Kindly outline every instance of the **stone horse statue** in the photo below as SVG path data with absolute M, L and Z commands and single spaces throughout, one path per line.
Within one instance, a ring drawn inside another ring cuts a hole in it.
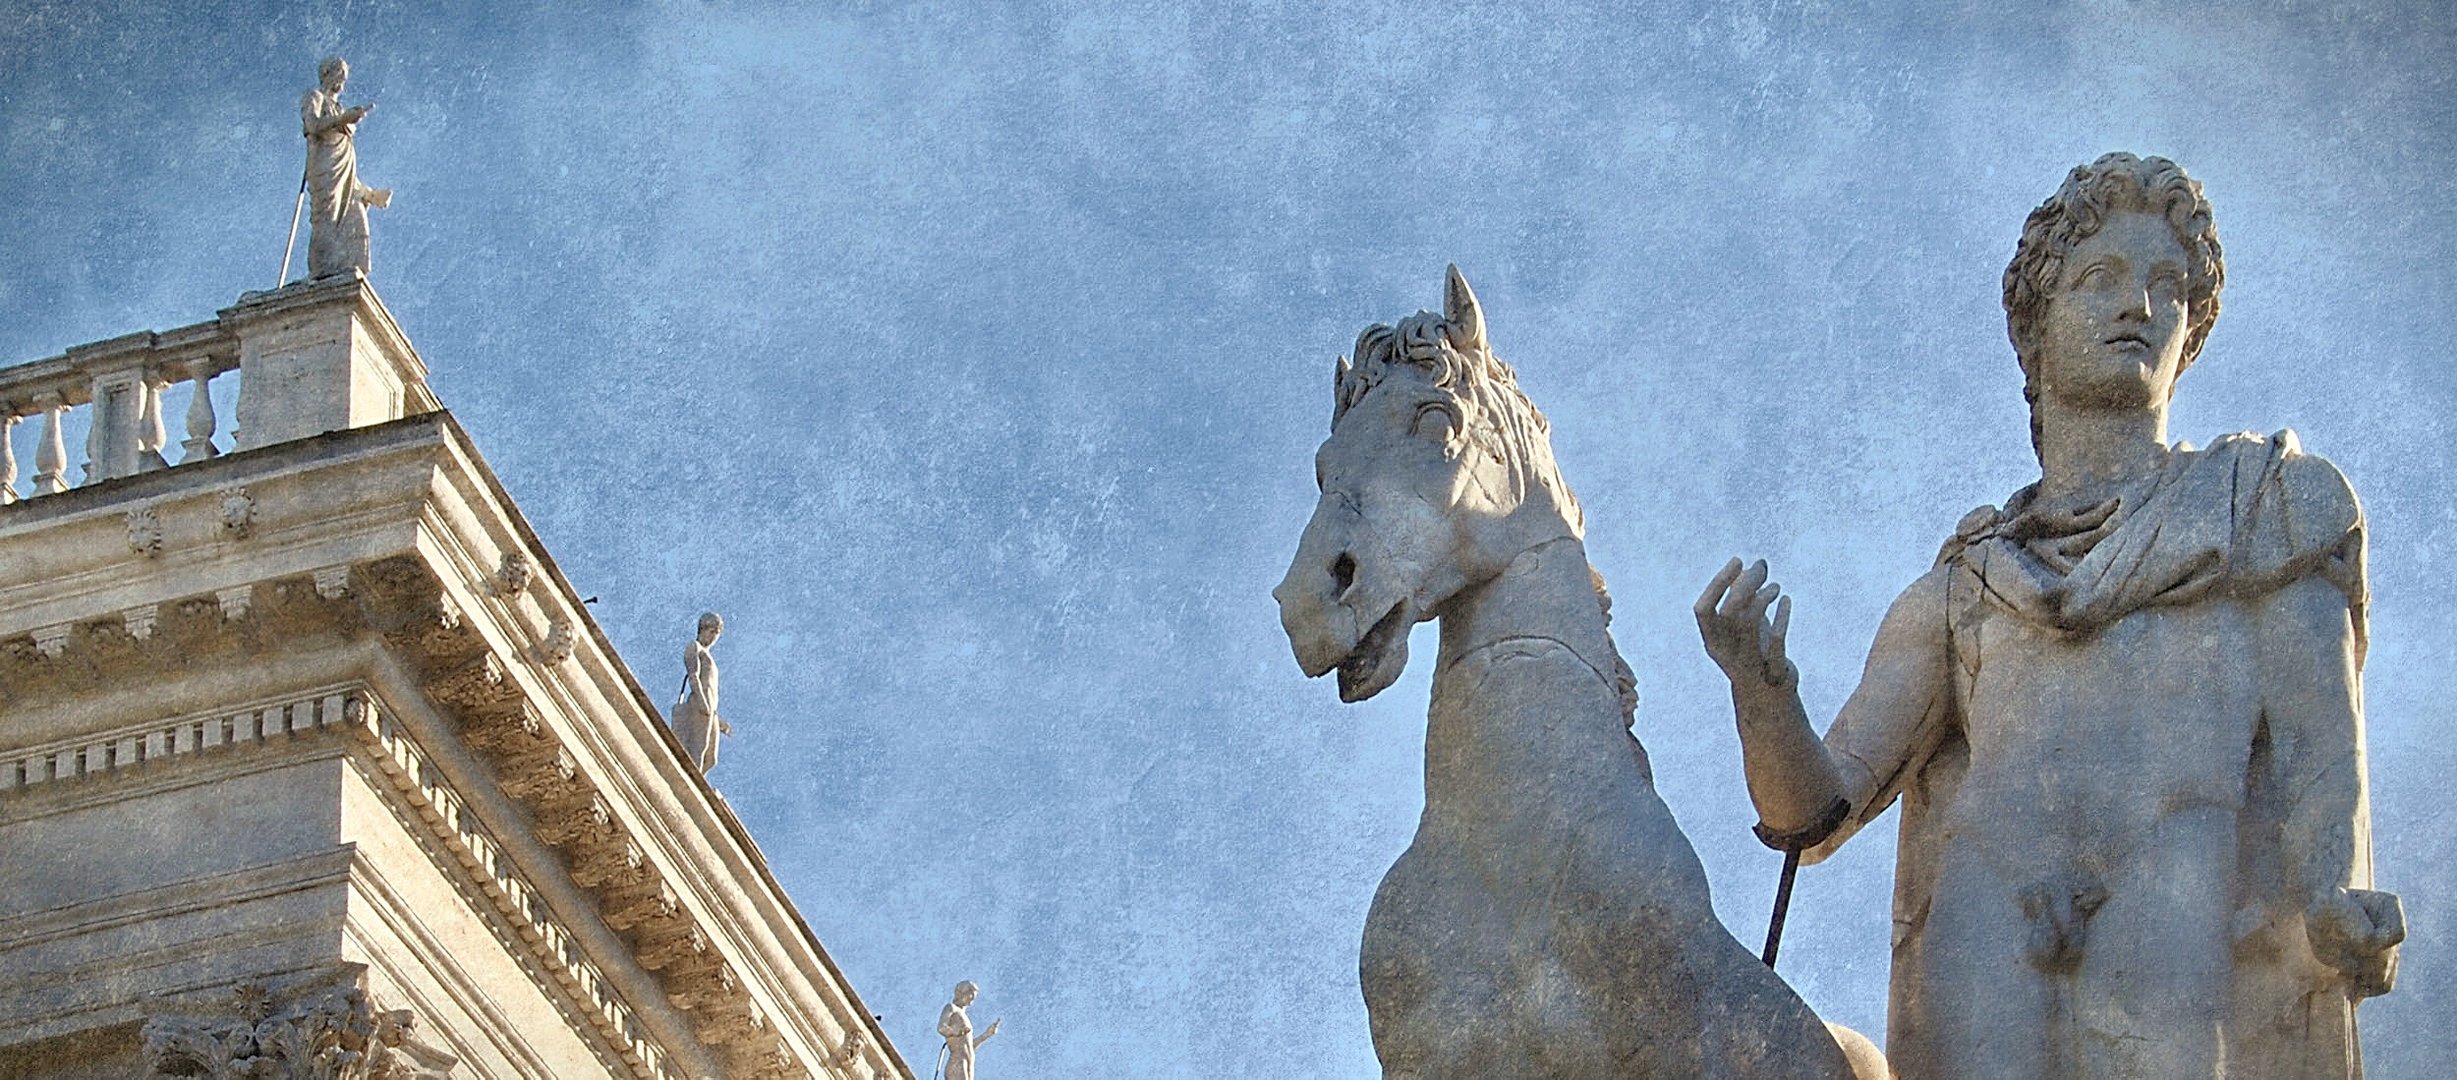
M 1406 664 L 1409 628 L 1438 617 L 1442 625 L 1427 737 L 1424 809 L 1414 841 L 1385 875 L 1366 918 L 1360 980 L 1386 1078 L 1850 1078 L 1886 1075 L 1873 1045 L 1841 1028 L 1832 1033 L 1793 991 L 1716 920 L 1703 867 L 1654 788 L 1645 752 L 1630 731 L 1635 682 L 1607 633 L 1609 601 L 1584 552 L 1581 511 L 1552 459 L 1547 423 L 1489 347 L 1479 303 L 1455 266 L 1449 269 L 1445 310 L 1367 329 L 1338 368 L 1332 432 L 1315 457 L 1321 496 L 1276 598 L 1300 667 L 1311 677 L 1337 670 L 1341 699 L 1360 702 L 1393 684 Z

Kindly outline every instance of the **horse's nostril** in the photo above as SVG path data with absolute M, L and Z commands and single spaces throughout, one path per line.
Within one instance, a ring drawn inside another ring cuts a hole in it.
M 1353 584 L 1357 568 L 1356 563 L 1352 556 L 1344 552 L 1335 558 L 1330 568 L 1336 594 L 1345 594 Z

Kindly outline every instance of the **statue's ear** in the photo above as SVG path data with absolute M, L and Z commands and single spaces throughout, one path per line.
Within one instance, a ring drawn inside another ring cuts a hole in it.
M 1451 344 L 1461 352 L 1483 352 L 1487 347 L 1484 322 L 1479 302 L 1457 265 L 1448 266 L 1445 303 L 1445 320 Z

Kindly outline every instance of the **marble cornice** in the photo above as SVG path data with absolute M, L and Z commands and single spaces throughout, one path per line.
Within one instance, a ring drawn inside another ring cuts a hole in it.
M 0 507 L 0 583 L 0 644 L 0 692 L 27 726 L 0 732 L 0 783 L 55 782 L 60 744 L 78 746 L 77 778 L 91 757 L 112 773 L 128 755 L 152 763 L 155 734 L 73 731 L 80 704 L 163 673 L 271 663 L 321 648 L 338 662 L 399 669 L 443 725 L 419 737 L 448 739 L 483 765 L 475 777 L 516 804 L 521 820 L 501 823 L 543 843 L 563 865 L 529 870 L 568 875 L 597 910 L 566 916 L 600 919 L 733 1077 L 907 1077 L 911 1074 L 775 882 L 740 825 L 685 763 L 657 711 L 450 417 L 434 414 L 273 446 Z M 413 803 L 443 774 L 397 725 L 369 761 L 393 761 Z M 551 915 L 534 891 L 501 888 L 513 912 Z M 606 977 L 588 968 L 566 988 L 598 1003 Z M 538 934 L 555 957 L 586 959 L 569 935 Z M 7 747 L 30 732 L 45 740 L 44 778 L 31 779 L 36 747 Z M 497 846 L 468 855 L 472 869 L 509 864 Z M 475 819 L 456 810 L 419 809 L 455 824 Z M 174 733 L 158 735 L 169 757 L 184 753 Z M 21 574 L 28 560 L 53 573 Z M 329 726 L 318 704 L 312 730 Z

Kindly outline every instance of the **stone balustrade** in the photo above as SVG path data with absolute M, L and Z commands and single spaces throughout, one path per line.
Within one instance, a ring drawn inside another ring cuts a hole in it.
M 219 454 L 214 390 L 218 379 L 226 399 L 235 395 L 238 378 L 220 379 L 240 367 L 238 347 L 210 323 L 169 334 L 141 333 L 79 347 L 49 359 L 0 369 L 0 505 L 70 490 L 70 433 L 83 429 L 83 455 L 75 487 L 211 458 Z M 182 419 L 185 438 L 172 448 L 164 414 L 166 394 L 183 385 L 188 392 Z
M 396 419 L 439 408 L 424 380 L 426 369 L 370 287 L 354 275 L 248 294 L 211 321 L 164 332 L 141 332 L 66 349 L 62 354 L 0 369 L 0 506 L 71 489 L 212 458 L 220 454 L 216 380 L 235 371 L 218 389 L 239 424 L 229 449 L 243 449 Z M 164 398 L 184 392 L 182 431 L 174 462 Z M 82 431 L 82 469 L 71 483 L 69 444 Z

